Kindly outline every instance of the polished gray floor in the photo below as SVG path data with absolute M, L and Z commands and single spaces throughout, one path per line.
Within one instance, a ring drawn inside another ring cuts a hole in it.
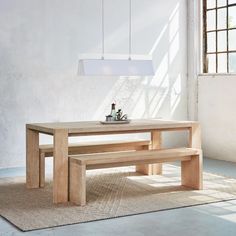
M 28 232 L 24 233 L 18 230 L 4 219 L 0 218 L 0 236 L 11 235 L 87 235 L 94 235 L 98 236 L 102 235 L 106 236 L 125 235 L 130 235 L 139 236 L 143 235 L 150 236 L 162 236 L 166 235 L 185 236 L 236 236 L 236 200 L 193 207 L 164 211 L 114 219 L 93 222 L 53 228 Z M 236 163 L 232 163 L 221 161 L 206 159 L 204 161 L 204 170 L 236 178 Z M 13 168 L 11 169 L 0 169 L 0 178 L 5 177 L 23 175 L 25 170 L 22 168 Z

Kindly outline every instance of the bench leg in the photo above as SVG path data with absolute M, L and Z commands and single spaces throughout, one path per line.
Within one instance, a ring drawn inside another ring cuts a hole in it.
M 45 185 L 45 153 L 40 153 L 39 158 L 41 159 L 39 160 L 40 162 L 39 166 L 40 170 L 39 169 L 40 176 L 40 186 L 42 189 Z
M 156 164 L 151 164 L 137 165 L 136 167 L 136 171 L 142 174 L 147 175 L 161 175 L 162 173 L 162 164 L 160 163 Z M 161 132 L 159 131 L 152 131 L 151 134 L 151 146 L 143 146 L 144 151 L 145 150 L 152 149 L 160 149 L 161 147 Z
M 78 163 L 71 161 L 70 162 L 70 168 L 69 173 L 70 171 L 70 177 L 69 182 L 70 180 L 69 187 L 69 198 L 71 202 L 77 205 L 84 206 L 86 203 L 86 166 L 84 165 L 79 165 Z
M 181 164 L 181 177 L 182 185 L 188 187 L 198 190 L 199 190 L 203 189 L 203 185 L 202 166 L 202 154 L 194 156 L 193 155 L 190 161 L 182 161 Z

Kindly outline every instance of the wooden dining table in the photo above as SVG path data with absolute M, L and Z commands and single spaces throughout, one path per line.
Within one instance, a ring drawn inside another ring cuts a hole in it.
M 74 136 L 83 136 L 102 135 L 117 134 L 140 133 L 150 133 L 151 137 L 152 149 L 161 149 L 161 135 L 163 131 L 180 131 L 185 130 L 189 132 L 189 139 L 188 147 L 197 148 L 201 148 L 200 127 L 199 123 L 194 121 L 179 121 L 156 119 L 136 119 L 138 120 L 133 120 L 128 124 L 102 124 L 98 121 L 63 122 L 51 123 L 40 123 L 26 124 L 26 184 L 27 188 L 39 188 L 40 183 L 39 178 L 39 134 L 45 134 L 53 136 L 53 195 L 53 203 L 66 203 L 68 199 L 68 138 Z M 147 173 L 152 174 L 162 174 L 162 164 L 150 164 L 148 167 Z

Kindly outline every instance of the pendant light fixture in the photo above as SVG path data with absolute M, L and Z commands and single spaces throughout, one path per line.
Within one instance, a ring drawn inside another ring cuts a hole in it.
M 102 1 L 102 56 L 94 55 L 87 55 L 89 54 L 80 55 L 79 62 L 79 69 L 78 74 L 82 76 L 150 76 L 154 75 L 153 65 L 152 63 L 152 59 L 150 55 L 132 55 L 132 49 L 131 26 L 131 11 L 132 7 L 131 4 L 131 0 L 129 0 L 129 55 L 104 55 L 105 50 L 104 35 L 104 0 L 100 0 Z

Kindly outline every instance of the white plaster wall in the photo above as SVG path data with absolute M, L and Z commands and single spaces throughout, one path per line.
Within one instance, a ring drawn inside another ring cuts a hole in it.
M 198 110 L 198 114 L 199 120 L 201 124 L 202 130 L 202 136 L 204 156 L 216 159 L 224 160 L 229 161 L 236 161 L 236 92 L 236 76 L 228 76 L 200 76 L 199 79 Z
M 25 123 L 36 122 L 88 120 L 103 119 L 105 114 L 109 112 L 111 102 L 115 100 L 132 118 L 159 117 L 170 119 L 187 119 L 187 100 L 186 89 L 187 63 L 186 0 L 134 0 L 132 12 L 133 24 L 132 34 L 133 46 L 133 54 L 153 54 L 156 76 L 152 77 L 123 78 L 117 77 L 101 78 L 81 78 L 77 76 L 78 53 L 101 53 L 101 0 L 0 0 L 0 167 L 25 166 Z M 105 49 L 107 53 L 128 53 L 128 0 L 105 0 Z M 172 140 L 175 145 L 180 143 L 181 138 L 177 136 Z M 44 137 L 41 142 L 47 142 L 52 140 Z

